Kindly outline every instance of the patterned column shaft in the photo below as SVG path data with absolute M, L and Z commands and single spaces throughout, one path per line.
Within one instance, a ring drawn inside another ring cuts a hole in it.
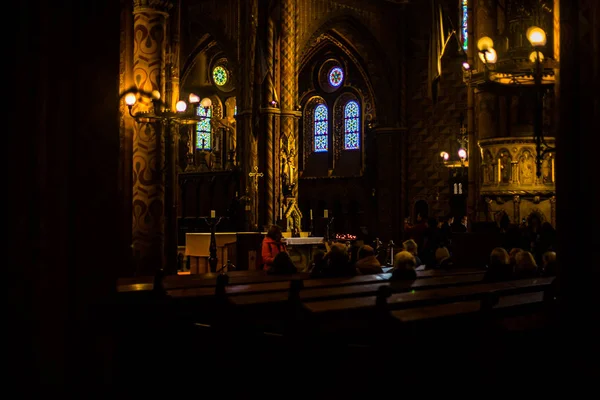
M 253 125 L 253 109 L 256 45 L 258 0 L 249 0 L 242 2 L 240 18 L 242 23 L 242 35 L 244 39 L 242 43 L 241 66 L 241 91 L 238 106 L 238 132 L 237 136 L 238 146 L 238 154 L 241 168 L 240 185 L 242 191 L 248 198 L 246 206 L 245 220 L 245 229 L 253 229 L 257 221 L 257 209 L 256 188 L 253 180 L 247 175 L 255 170 L 256 162 L 256 140 Z
M 164 144 L 160 125 L 156 124 L 135 122 L 134 126 L 133 149 L 133 214 L 132 237 L 134 254 L 139 260 L 138 273 L 152 273 L 163 265 L 165 224 L 164 215 L 165 192 L 163 171 L 164 155 Z M 164 71 L 166 23 L 170 1 L 149 1 L 135 0 L 134 5 L 134 23 L 133 78 L 138 89 L 150 92 L 157 89 L 164 94 Z M 134 107 L 134 112 L 151 110 L 151 104 L 142 98 Z
M 268 226 L 275 222 L 274 217 L 275 204 L 273 175 L 274 165 L 273 159 L 274 155 L 273 146 L 274 142 L 273 119 L 273 114 L 265 113 L 266 122 L 265 126 L 266 128 L 266 152 L 265 150 L 266 158 L 265 162 L 266 168 L 265 174 L 266 188 L 266 194 L 265 198 L 266 206 L 266 216 L 265 221 Z M 272 18 L 269 18 L 267 28 L 267 58 L 266 97 L 267 101 L 273 100 L 274 87 L 273 83 L 274 67 L 273 59 L 274 47 L 274 23 Z
M 294 83 L 296 79 L 295 73 L 296 63 L 296 54 L 295 50 L 296 42 L 295 9 L 295 0 L 282 0 L 281 5 L 281 105 L 283 110 L 293 110 L 296 98 L 295 87 Z
M 282 112 L 280 142 L 287 144 L 287 151 L 294 151 L 297 147 L 297 118 L 294 114 L 297 101 L 296 51 L 296 0 L 282 0 L 281 5 L 281 103 Z M 297 171 L 297 167 L 298 157 L 294 157 L 295 166 L 294 171 Z M 292 182 L 297 182 L 297 176 L 293 176 Z

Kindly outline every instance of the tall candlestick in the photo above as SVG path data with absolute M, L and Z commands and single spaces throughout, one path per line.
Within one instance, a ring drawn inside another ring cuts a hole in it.
M 283 220 L 283 207 L 280 207 L 280 220 Z
M 326 208 L 324 211 L 324 218 L 328 218 L 328 211 Z
M 312 221 L 313 217 L 313 211 L 314 210 L 310 209 L 310 218 Z
M 210 212 L 211 218 L 216 218 L 216 214 L 215 210 L 211 210 L 211 214 Z

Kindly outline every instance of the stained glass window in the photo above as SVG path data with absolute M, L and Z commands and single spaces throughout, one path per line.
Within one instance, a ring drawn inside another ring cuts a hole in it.
M 228 80 L 228 73 L 226 69 L 222 66 L 216 66 L 213 70 L 213 79 L 216 85 L 218 86 L 222 86 L 226 84 Z
M 462 44 L 463 50 L 467 51 L 468 45 L 468 0 L 461 0 L 461 30 Z
M 207 150 L 211 150 L 211 124 L 212 108 L 198 107 L 197 114 L 202 117 L 206 117 L 198 122 L 196 125 L 196 149 Z
M 360 110 L 359 105 L 356 101 L 352 100 L 346 104 L 344 111 L 344 118 L 345 122 L 344 135 L 344 148 L 347 150 L 352 150 L 359 149 L 360 147 L 359 139 L 360 135 Z
M 314 111 L 314 152 L 328 152 L 328 111 L 327 106 L 323 104 L 319 104 Z
M 343 71 L 340 67 L 335 67 L 330 70 L 330 71 L 328 76 L 330 85 L 334 87 L 337 87 L 341 85 L 343 81 L 344 76 Z

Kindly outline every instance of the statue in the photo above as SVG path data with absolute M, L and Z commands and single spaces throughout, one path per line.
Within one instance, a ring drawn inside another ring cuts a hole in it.
M 520 180 L 521 184 L 533 184 L 533 159 L 529 151 L 525 151 L 522 156 L 520 162 Z
M 292 195 L 294 189 L 296 185 L 295 176 L 296 172 L 295 161 L 296 152 L 292 149 L 289 150 L 285 149 L 282 155 L 282 183 L 284 195 Z

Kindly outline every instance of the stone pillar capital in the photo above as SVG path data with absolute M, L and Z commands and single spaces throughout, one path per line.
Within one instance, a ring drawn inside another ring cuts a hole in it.
M 173 6 L 172 0 L 133 0 L 134 10 L 134 14 L 142 12 L 150 12 L 163 14 L 167 17 L 170 10 Z

